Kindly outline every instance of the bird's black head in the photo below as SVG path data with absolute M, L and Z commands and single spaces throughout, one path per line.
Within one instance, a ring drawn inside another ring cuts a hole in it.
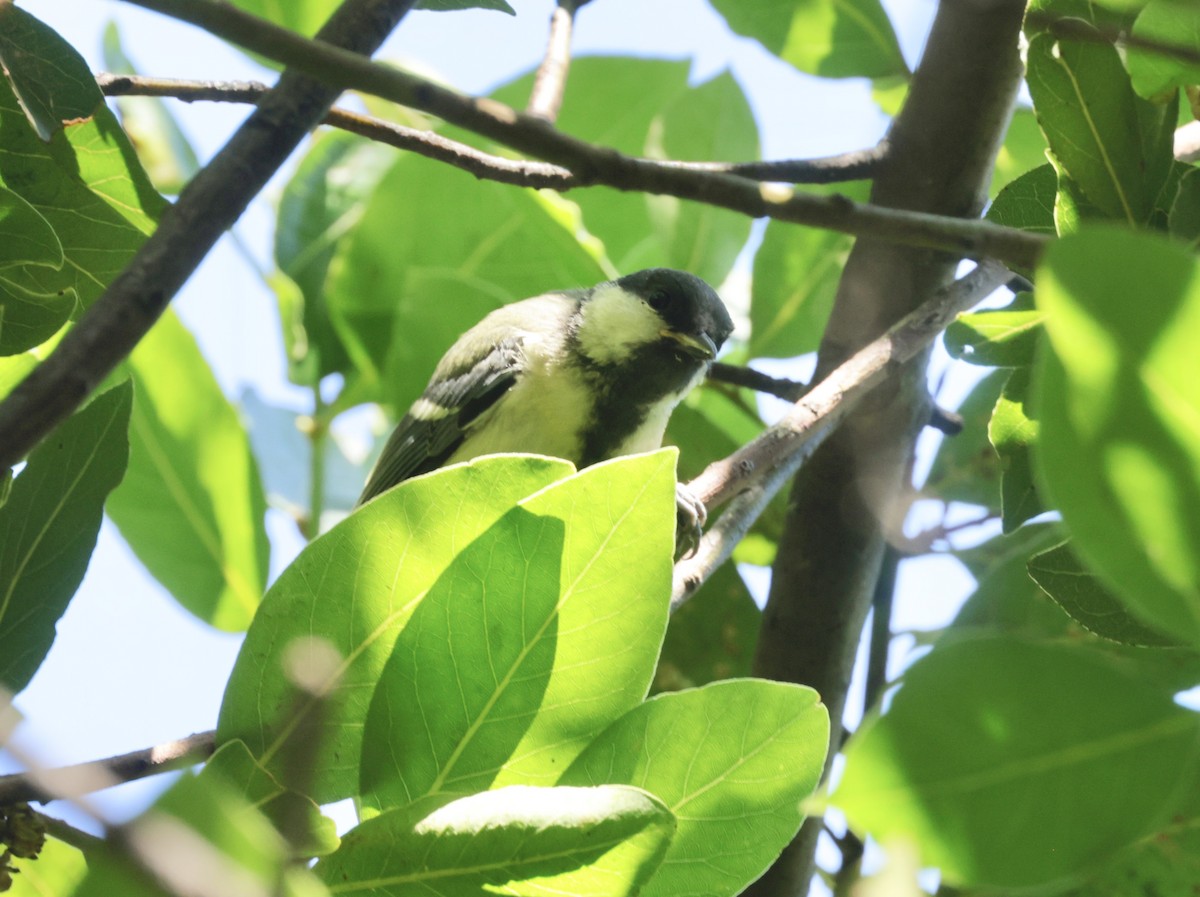
M 733 329 L 733 323 L 722 301 L 707 283 L 690 273 L 671 269 L 657 268 L 638 272 L 598 286 L 591 291 L 582 304 L 576 337 L 582 353 L 589 362 L 601 365 L 626 364 L 635 356 L 677 360 L 670 366 L 696 370 L 710 362 Z

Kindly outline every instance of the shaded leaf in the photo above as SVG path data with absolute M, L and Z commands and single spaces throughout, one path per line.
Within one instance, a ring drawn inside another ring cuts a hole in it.
M 1041 333 L 1044 313 L 1036 309 L 1031 293 L 1017 293 L 1010 304 L 1004 308 L 959 314 L 945 332 L 944 343 L 949 355 L 972 364 L 1000 367 L 1020 367 L 1032 364 L 1035 349 Z
M 661 861 L 674 829 L 674 819 L 657 798 L 634 788 L 614 786 L 583 788 L 512 786 L 459 799 L 430 812 L 427 807 L 413 807 L 392 811 L 369 820 L 347 833 L 340 850 L 316 865 L 315 873 L 342 894 L 406 895 L 418 893 L 451 897 L 497 893 L 543 897 L 569 894 L 578 897 L 617 897 L 635 894 Z
M 1191 5 L 1170 0 L 1150 0 L 1138 14 L 1131 31 L 1134 37 L 1151 43 L 1194 50 L 1200 47 L 1200 11 Z M 1200 83 L 1200 65 L 1185 62 L 1166 53 L 1131 46 L 1126 49 L 1126 63 L 1134 89 L 1141 97 L 1154 98 L 1174 89 Z
M 1194 249 L 1200 241 L 1200 171 L 1193 169 L 1181 178 L 1177 192 L 1170 209 L 1168 224 L 1169 231 L 1172 236 L 1185 241 Z
M 847 2 L 832 0 L 802 0 L 796 3 L 783 4 L 769 0 L 713 0 L 712 4 L 735 33 L 756 39 L 769 51 L 803 71 L 816 75 L 833 78 L 861 76 L 874 78 L 908 73 L 895 34 L 883 8 L 876 0 L 851 0 Z
M 997 456 L 987 438 L 988 424 L 997 399 L 1007 377 L 1007 371 L 994 371 L 978 381 L 956 411 L 963 420 L 963 428 L 961 432 L 943 438 L 922 489 L 923 494 L 948 502 L 957 501 L 993 508 L 999 507 L 999 486 L 1000 468 Z
M 678 827 L 662 866 L 641 893 L 648 895 L 734 895 L 761 875 L 796 833 L 803 818 L 801 802 L 816 786 L 822 773 L 829 735 L 828 716 L 815 691 L 804 686 L 750 679 L 714 683 L 698 689 L 659 695 L 632 710 L 602 733 L 562 776 L 562 784 L 627 784 L 653 791 L 678 818 Z
M 1200 644 L 1200 572 L 1194 562 L 1194 548 L 1200 541 L 1200 379 L 1195 376 L 1194 334 L 1200 330 L 1200 287 L 1193 255 L 1177 245 L 1152 237 L 1098 228 L 1065 238 L 1049 248 L 1037 275 L 1039 307 L 1046 311 L 1050 350 L 1041 354 L 1036 400 L 1041 422 L 1036 458 L 1040 490 L 1061 510 L 1080 556 L 1140 619 L 1193 645 Z M 1140 296 L 1154 296 L 1154 302 L 1133 301 Z
M 1167 691 L 1115 669 L 1103 656 L 1084 648 L 997 637 L 942 643 L 908 670 L 887 714 L 862 725 L 848 746 L 845 774 L 831 800 L 846 811 L 853 827 L 883 841 L 903 837 L 919 845 L 923 863 L 939 866 L 947 881 L 1011 888 L 1040 885 L 1092 869 L 1118 849 L 1151 832 L 1164 821 L 1178 788 L 1192 777 L 1198 735 L 1197 716 L 1177 706 Z
M 1175 644 L 1174 641 L 1142 624 L 1130 614 L 1078 560 L 1067 541 L 1053 548 L 1033 556 L 1027 566 L 1031 577 L 1064 611 L 1088 631 L 1115 641 L 1135 645 L 1158 646 Z
M 1045 161 L 1046 140 L 1038 124 L 1033 109 L 1019 106 L 1014 111 L 994 166 L 989 194 L 994 197 L 1025 174 L 1044 165 Z
M 55 626 L 82 580 L 96 542 L 106 497 L 122 478 L 129 456 L 128 427 L 131 397 L 130 387 L 125 383 L 105 392 L 62 424 L 31 453 L 25 467 L 13 482 L 7 502 L 0 509 L 0 681 L 9 691 L 19 691 L 27 685 L 54 642 Z
M 49 222 L 31 205 L 11 190 L 0 187 L 0 268 L 29 264 L 59 269 L 63 264 L 64 258 L 62 246 Z
M 311 543 L 270 587 L 250 628 L 229 680 L 218 720 L 218 743 L 241 738 L 258 762 L 278 774 L 281 754 L 316 704 L 296 705 L 293 688 L 282 672 L 283 654 L 296 638 L 321 637 L 347 659 L 320 704 L 325 717 L 314 767 L 319 770 L 310 795 L 321 804 L 358 794 L 363 728 L 373 690 L 400 632 L 420 600 L 460 550 L 482 534 L 520 500 L 573 471 L 571 465 L 561 460 L 493 456 L 409 480 L 367 504 Z
M 1051 164 L 1043 164 L 1023 174 L 1006 185 L 1000 192 L 988 210 L 986 218 L 994 223 L 1051 236 L 1057 235 L 1054 214 L 1055 200 L 1058 189 L 1058 178 Z
M 247 435 L 193 338 L 173 313 L 166 313 L 133 352 L 129 364 L 136 390 L 130 431 L 131 449 L 129 474 L 110 500 L 107 510 L 131 548 L 153 576 L 190 612 L 219 628 L 234 631 L 246 628 L 260 600 L 267 576 L 269 549 L 264 526 L 265 498 Z

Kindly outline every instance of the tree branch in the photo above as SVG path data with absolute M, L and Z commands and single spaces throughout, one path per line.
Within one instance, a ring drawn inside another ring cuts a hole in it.
M 996 262 L 984 262 L 964 278 L 942 289 L 873 342 L 866 346 L 800 398 L 782 420 L 729 456 L 710 465 L 687 486 L 710 510 L 727 502 L 731 504 L 702 537 L 695 553 L 675 565 L 671 607 L 673 611 L 687 601 L 733 550 L 775 494 L 838 425 L 872 389 L 919 355 L 959 312 L 970 308 L 1009 280 L 1010 273 Z
M 703 172 L 626 156 L 610 148 L 594 146 L 558 131 L 543 120 L 523 114 L 490 99 L 466 97 L 402 71 L 373 63 L 358 54 L 306 39 L 228 4 L 204 0 L 125 0 L 195 24 L 216 35 L 344 89 L 357 89 L 438 116 L 446 121 L 572 171 L 582 185 L 605 184 L 619 189 L 674 196 L 718 206 L 756 217 L 770 217 L 861 236 L 866 235 L 909 246 L 943 250 L 971 258 L 994 257 L 1021 269 L 1033 267 L 1050 238 L 981 221 L 856 203 L 843 196 L 813 196 L 779 185 L 766 184 L 719 172 Z
M 1049 12 L 1035 10 L 1028 13 L 1026 27 L 1031 29 L 1042 28 L 1055 37 L 1092 43 L 1111 44 L 1146 51 L 1190 65 L 1200 65 L 1200 51 L 1194 47 L 1178 44 L 1171 44 L 1155 39 L 1146 37 L 1121 28 L 1088 22 L 1080 18 L 1063 17 Z
M 793 402 L 800 398 L 808 388 L 808 384 L 794 380 L 773 377 L 749 367 L 731 365 L 715 361 L 711 366 L 707 376 L 708 380 L 746 388 Z
M 0 469 L 18 463 L 53 427 L 71 414 L 93 390 L 131 351 L 164 311 L 168 303 L 214 245 L 293 150 L 324 115 L 340 91 L 289 69 L 215 158 L 191 180 L 129 264 L 64 337 L 57 347 L 0 405 Z M 414 0 L 345 0 L 318 34 L 320 39 L 372 53 L 406 13 Z
M 526 108 L 527 114 L 552 123 L 556 121 L 563 97 L 570 64 L 570 54 L 574 17 L 577 5 L 576 0 L 559 0 L 552 15 L 546 51 L 542 62 L 536 72 L 530 98 Z
M 535 189 L 548 188 L 564 192 L 584 185 L 569 169 L 546 162 L 517 160 L 488 153 L 437 134 L 340 108 L 333 108 L 321 123 L 461 168 L 479 178 Z M 649 164 L 703 173 L 724 173 L 752 179 L 794 183 L 831 183 L 870 176 L 884 156 L 881 147 L 808 160 L 778 160 L 754 162 L 694 162 L 667 160 L 642 160 Z M 168 97 L 188 102 L 203 101 L 255 104 L 270 89 L 263 83 L 251 81 L 199 81 L 104 73 L 96 74 L 97 83 L 106 96 L 145 96 Z
M 207 759 L 214 752 L 215 732 L 207 731 L 145 749 L 94 761 L 54 769 L 0 776 L 0 806 L 31 801 L 43 802 L 67 796 L 74 796 L 190 766 Z

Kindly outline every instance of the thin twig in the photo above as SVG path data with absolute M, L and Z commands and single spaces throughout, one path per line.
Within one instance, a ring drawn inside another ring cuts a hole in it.
M 177 292 L 223 234 L 237 220 L 253 198 L 328 110 L 340 91 L 289 68 L 219 153 L 185 186 L 177 202 L 165 211 L 155 231 L 46 359 L 0 403 L 0 470 L 16 464 L 50 431 L 73 412 L 149 331 Z M 361 59 L 354 51 L 373 52 L 411 7 L 413 0 L 344 0 L 311 44 L 331 49 L 342 43 L 352 49 L 337 51 Z
M 83 852 L 93 851 L 103 845 L 104 839 L 71 825 L 65 821 L 38 811 L 34 810 L 35 814 L 43 826 L 47 834 Z
M 729 506 L 700 541 L 695 553 L 675 565 L 671 610 L 679 608 L 727 558 L 772 497 L 842 420 L 872 388 L 927 346 L 958 313 L 974 305 L 1008 280 L 1009 272 L 996 262 L 983 262 L 968 275 L 941 290 L 872 343 L 863 348 L 795 403 L 791 411 L 778 423 L 728 457 L 712 464 L 687 486 L 710 510 L 728 501 Z
M 82 794 L 119 784 L 187 767 L 207 759 L 214 752 L 215 732 L 207 731 L 144 749 L 99 760 L 31 773 L 12 774 L 0 777 L 0 806 L 29 801 L 45 801 L 72 794 Z
M 426 112 L 522 152 L 569 168 L 583 185 L 603 184 L 625 190 L 670 195 L 734 210 L 755 217 L 768 217 L 975 258 L 994 257 L 1021 269 L 1033 268 L 1051 238 L 983 221 L 861 204 L 842 196 L 813 196 L 781 185 L 763 184 L 743 177 L 694 170 L 626 156 L 608 147 L 598 147 L 558 131 L 546 122 L 489 99 L 467 97 L 405 72 L 373 63 L 358 54 L 303 37 L 227 4 L 204 0 L 126 0 L 132 3 L 196 24 L 214 34 L 343 89 L 356 89 Z
M 746 388 L 793 402 L 800 398 L 808 388 L 807 384 L 799 381 L 771 376 L 746 366 L 739 366 L 716 362 L 711 367 L 708 374 L 708 379 L 715 382 L 725 383 Z
M 322 123 L 457 167 L 480 178 L 535 189 L 548 188 L 563 192 L 585 185 L 569 169 L 546 162 L 519 160 L 494 155 L 430 131 L 421 130 L 342 108 L 331 109 Z M 721 173 L 757 180 L 802 184 L 833 183 L 871 177 L 883 158 L 883 145 L 828 157 L 750 162 L 696 162 L 669 160 L 643 160 L 647 164 L 703 173 Z M 202 81 L 104 73 L 96 74 L 97 83 L 106 96 L 149 96 L 174 98 L 185 102 L 204 101 L 254 104 L 268 91 L 267 85 L 253 81 Z
M 546 51 L 542 62 L 536 72 L 530 98 L 526 108 L 527 114 L 552 123 L 556 120 L 562 103 L 570 61 L 570 55 L 576 0 L 559 0 L 552 14 Z

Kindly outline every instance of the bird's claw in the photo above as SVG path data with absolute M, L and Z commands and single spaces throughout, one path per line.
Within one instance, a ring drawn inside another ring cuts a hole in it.
M 677 483 L 676 490 L 677 521 L 676 536 L 676 552 L 679 557 L 684 558 L 692 556 L 698 548 L 704 525 L 707 519 L 707 511 L 703 502 L 684 483 Z

